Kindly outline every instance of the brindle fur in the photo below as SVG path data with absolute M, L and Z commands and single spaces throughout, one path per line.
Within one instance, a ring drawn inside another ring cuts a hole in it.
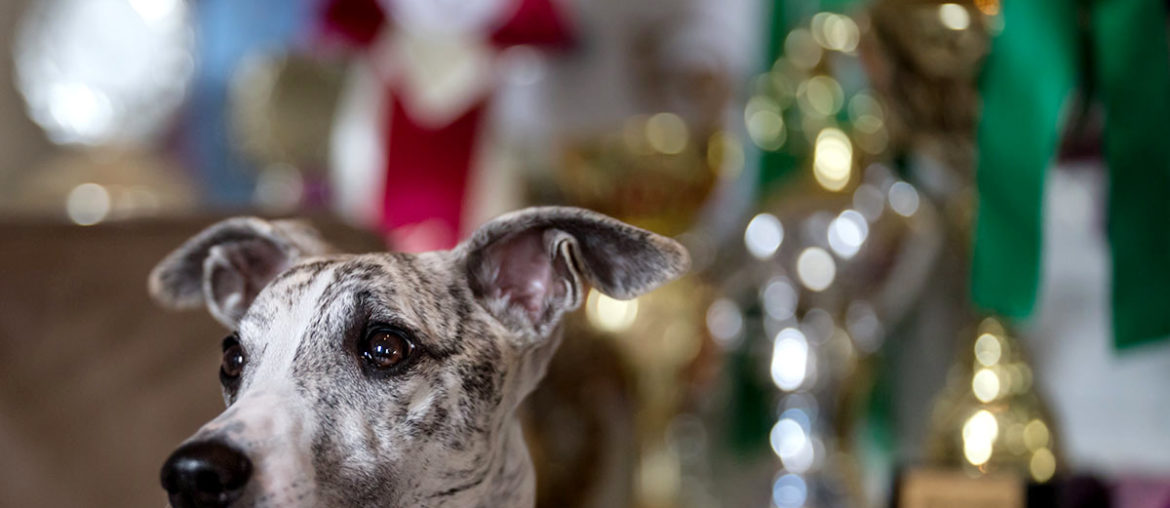
M 218 319 L 237 331 L 248 360 L 236 391 L 224 390 L 228 409 L 189 440 L 221 439 L 247 453 L 256 470 L 238 506 L 523 507 L 533 505 L 535 478 L 515 410 L 540 380 L 560 340 L 559 317 L 580 305 L 587 284 L 617 298 L 631 298 L 683 273 L 689 264 L 686 253 L 678 243 L 592 212 L 573 208 L 547 207 L 518 211 L 486 224 L 456 249 L 419 254 L 385 253 L 354 255 L 335 254 L 304 224 L 248 218 L 231 219 L 208 228 L 162 262 L 151 275 L 151 292 L 161 303 L 179 308 L 204 302 Z M 511 261 L 496 250 L 527 241 L 546 252 L 554 284 L 544 305 L 527 313 L 493 285 Z M 362 369 L 354 349 L 367 321 L 389 322 L 411 332 L 421 347 L 412 364 L 397 376 L 376 376 Z

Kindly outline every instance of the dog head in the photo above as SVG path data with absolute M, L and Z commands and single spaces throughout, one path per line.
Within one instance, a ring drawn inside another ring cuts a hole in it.
M 174 506 L 475 506 L 524 506 L 533 504 L 533 471 L 513 412 L 540 380 L 559 341 L 559 322 L 563 314 L 578 307 L 588 286 L 615 298 L 632 298 L 683 273 L 689 264 L 685 250 L 673 241 L 589 211 L 558 206 L 518 211 L 487 223 L 454 250 L 419 254 L 385 253 L 358 255 L 335 254 L 309 227 L 291 222 L 236 217 L 209 227 L 164 259 L 151 274 L 150 289 L 157 301 L 172 307 L 206 306 L 231 332 L 223 342 L 223 362 L 219 375 L 228 409 L 193 435 L 164 465 L 161 478 Z

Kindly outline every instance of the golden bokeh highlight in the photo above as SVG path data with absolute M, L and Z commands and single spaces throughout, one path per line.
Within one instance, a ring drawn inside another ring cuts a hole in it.
M 745 107 L 745 123 L 749 137 L 759 148 L 770 151 L 774 151 L 782 147 L 786 139 L 786 134 L 780 105 L 774 100 L 767 96 L 757 95 L 751 98 Z
M 784 45 L 785 54 L 790 62 L 797 67 L 806 70 L 811 69 L 817 65 L 820 61 L 823 53 L 821 46 L 818 44 L 813 35 L 808 29 L 802 28 L 798 28 L 791 31 L 786 38 Z
M 663 112 L 653 115 L 646 122 L 646 139 L 653 149 L 664 154 L 673 155 L 681 153 L 687 145 L 689 136 L 686 124 L 677 114 Z
M 995 335 L 988 333 L 984 333 L 979 336 L 975 343 L 974 349 L 976 359 L 982 366 L 991 366 L 996 364 L 1000 359 L 1002 355 L 1002 347 L 999 340 Z
M 999 377 L 993 369 L 984 368 L 977 371 L 972 379 L 972 390 L 977 399 L 985 403 L 990 402 L 998 397 L 1000 393 L 1001 385 Z
M 1038 419 L 1033 419 L 1024 427 L 1023 436 L 1023 440 L 1025 445 L 1028 450 L 1035 450 L 1048 447 L 1050 438 L 1049 431 L 1046 424 Z
M 830 127 L 821 130 L 815 141 L 813 166 L 815 179 L 823 187 L 832 191 L 839 191 L 845 188 L 850 179 L 853 160 L 852 145 L 847 135 L 839 129 Z
M 978 466 L 985 464 L 991 458 L 994 443 L 998 435 L 998 423 L 995 416 L 986 410 L 979 410 L 966 421 L 962 429 L 963 447 L 965 459 L 973 465 Z
M 943 3 L 938 8 L 938 16 L 940 21 L 946 28 L 957 31 L 964 30 L 970 27 L 970 14 L 964 6 L 954 3 Z
M 860 29 L 853 19 L 845 15 L 827 12 L 815 14 L 811 21 L 811 33 L 815 41 L 824 49 L 847 53 L 851 53 L 856 50 L 860 41 Z
M 607 332 L 615 333 L 628 330 L 634 323 L 638 314 L 638 299 L 624 300 L 618 300 L 602 294 L 595 289 L 591 289 L 586 299 L 586 316 L 590 323 L 597 328 Z
M 1029 464 L 1029 472 L 1033 480 L 1040 483 L 1046 482 L 1054 476 L 1056 468 L 1056 462 L 1054 454 L 1047 448 L 1042 448 L 1033 452 Z
M 1053 432 L 1044 402 L 1032 388 L 1032 374 L 1023 344 L 997 318 L 986 318 L 967 333 L 967 345 L 959 353 L 959 360 L 954 366 L 947 385 L 936 400 L 927 442 L 927 455 L 933 464 L 961 469 L 971 476 L 1006 473 L 1029 477 L 1038 482 L 1049 481 L 1058 471 L 1059 439 Z
M 844 105 L 844 92 L 840 84 L 834 78 L 824 75 L 819 75 L 810 78 L 799 85 L 797 89 L 797 97 L 802 110 L 811 115 L 826 117 L 834 115 L 841 110 Z

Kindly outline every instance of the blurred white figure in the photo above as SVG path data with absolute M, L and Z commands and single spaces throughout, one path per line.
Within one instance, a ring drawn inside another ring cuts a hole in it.
M 1049 172 L 1046 193 L 1044 268 L 1038 313 L 1028 336 L 1032 348 L 1037 380 L 1044 394 L 1051 399 L 1072 468 L 1114 473 L 1141 471 L 1151 474 L 1170 474 L 1170 459 L 1164 451 L 1170 448 L 1170 392 L 1165 389 L 1170 363 L 1170 342 L 1153 343 L 1122 351 L 1114 350 L 1111 339 L 1109 252 L 1105 236 L 1104 205 L 1104 170 L 1095 165 L 1087 167 L 1070 167 Z

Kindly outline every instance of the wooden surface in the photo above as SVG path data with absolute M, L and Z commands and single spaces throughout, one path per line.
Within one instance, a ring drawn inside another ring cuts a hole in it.
M 147 273 L 159 259 L 215 218 L 82 227 L 59 225 L 0 224 L 0 472 L 0 507 L 161 507 L 166 501 L 158 482 L 158 467 L 178 443 L 224 409 L 218 388 L 219 340 L 227 333 L 203 311 L 169 312 L 155 307 L 146 294 Z M 351 251 L 378 251 L 379 240 L 336 224 L 313 220 L 328 240 Z

